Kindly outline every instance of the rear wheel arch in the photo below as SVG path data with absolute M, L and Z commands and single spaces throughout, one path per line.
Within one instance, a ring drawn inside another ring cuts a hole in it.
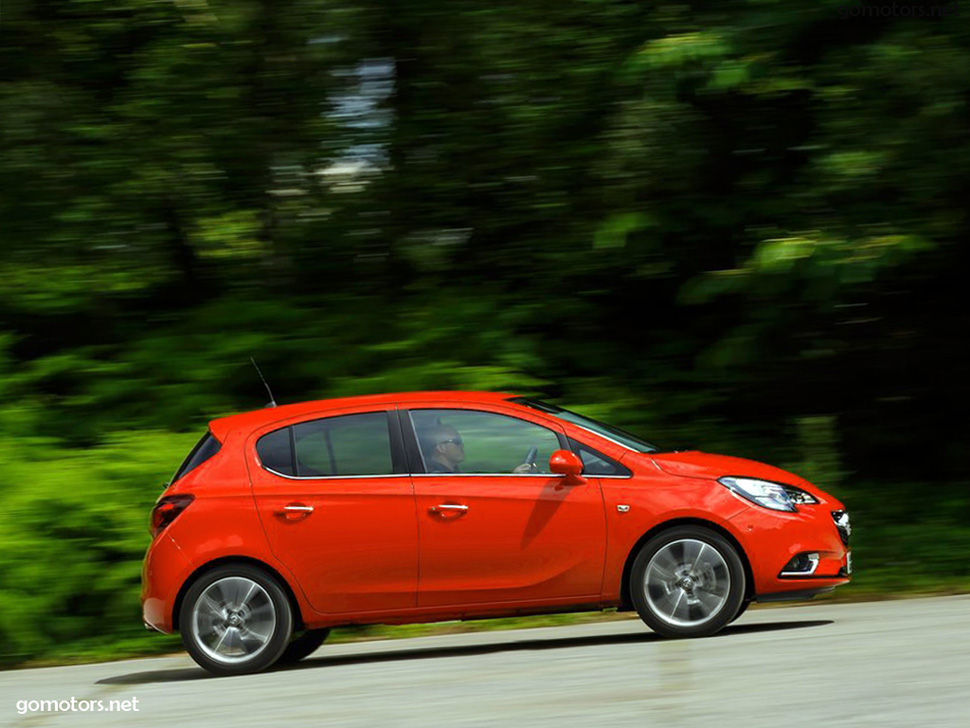
M 621 580 L 620 593 L 621 609 L 627 611 L 634 609 L 630 591 L 630 576 L 633 565 L 642 547 L 655 536 L 666 530 L 681 526 L 696 526 L 706 528 L 725 538 L 736 550 L 744 567 L 746 588 L 744 599 L 748 600 L 754 597 L 754 583 L 752 570 L 747 554 L 742 546 L 730 531 L 715 523 L 704 519 L 696 518 L 676 518 L 661 523 L 655 526 L 642 535 L 632 547 L 625 560 Z
M 181 608 L 186 594 L 196 580 L 208 572 L 219 567 L 235 564 L 245 565 L 257 568 L 265 572 L 277 582 L 286 596 L 292 611 L 295 632 L 304 628 L 300 605 L 290 584 L 278 571 L 264 562 L 254 558 L 241 556 L 226 556 L 207 562 L 193 571 L 180 588 L 173 606 L 173 630 L 178 632 Z

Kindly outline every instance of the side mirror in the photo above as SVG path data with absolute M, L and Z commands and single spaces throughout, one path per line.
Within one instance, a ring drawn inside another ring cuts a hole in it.
M 582 476 L 583 464 L 579 457 L 570 451 L 560 449 L 552 453 L 549 463 L 550 472 L 564 476 L 563 482 L 572 485 L 584 484 L 587 480 Z

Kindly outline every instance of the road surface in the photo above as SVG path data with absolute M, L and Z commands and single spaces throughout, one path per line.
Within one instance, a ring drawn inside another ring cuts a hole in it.
M 634 619 L 577 626 L 493 632 L 325 646 L 298 666 L 248 677 L 210 678 L 185 655 L 78 666 L 0 672 L 0 725 L 27 728 L 39 726 L 138 726 L 163 728 L 269 726 L 431 727 L 444 726 L 585 726 L 682 726 L 776 728 L 780 726 L 948 728 L 970 728 L 970 595 L 873 603 L 808 605 L 788 608 L 753 610 L 715 638 L 686 641 L 663 641 Z M 24 700 L 137 701 L 137 712 L 19 712 Z

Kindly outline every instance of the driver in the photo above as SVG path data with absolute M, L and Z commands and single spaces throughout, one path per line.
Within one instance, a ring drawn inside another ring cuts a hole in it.
M 460 473 L 459 465 L 465 460 L 464 444 L 462 437 L 454 427 L 447 425 L 438 425 L 425 435 L 430 448 L 427 452 L 426 463 L 428 473 Z M 513 469 L 512 473 L 516 474 L 533 473 L 538 472 L 535 464 L 523 463 Z
M 427 438 L 431 445 L 431 449 L 426 461 L 427 473 L 458 473 L 460 464 L 465 458 L 463 440 L 455 428 L 447 425 L 439 425 L 428 432 Z

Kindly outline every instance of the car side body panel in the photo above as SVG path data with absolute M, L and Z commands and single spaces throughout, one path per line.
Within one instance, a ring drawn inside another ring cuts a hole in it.
M 595 479 L 568 486 L 560 476 L 536 474 L 413 474 L 420 541 L 420 579 L 417 604 L 425 609 L 452 605 L 463 610 L 498 603 L 557 603 L 564 599 L 593 604 L 600 600 L 606 542 L 602 495 Z M 417 399 L 401 403 L 403 427 L 412 426 L 406 412 L 433 409 L 468 411 L 511 417 L 545 428 L 547 437 L 564 442 L 564 431 L 559 422 L 503 404 L 459 400 L 446 404 Z M 532 443 L 522 442 L 523 453 Z
M 607 561 L 603 591 L 604 598 L 614 602 L 621 602 L 621 582 L 626 562 L 642 538 L 662 524 L 683 521 L 710 523 L 732 533 L 741 542 L 730 519 L 746 507 L 732 497 L 726 488 L 713 488 L 701 481 L 651 474 L 625 480 L 605 480 L 603 489 L 609 533 Z
M 188 580 L 206 566 L 229 559 L 248 560 L 266 565 L 284 579 L 304 617 L 312 617 L 312 609 L 298 581 L 271 551 L 262 525 L 258 517 L 241 449 L 245 438 L 241 432 L 224 432 L 221 450 L 217 455 L 168 488 L 163 495 L 190 493 L 196 498 L 151 544 L 146 555 L 145 570 L 151 573 L 143 581 L 143 615 L 146 623 L 161 632 L 172 632 L 176 621 L 177 600 Z
M 316 614 L 305 617 L 312 618 L 414 608 L 417 604 L 418 566 L 418 540 L 413 487 L 409 474 L 366 477 L 287 478 L 263 469 L 256 452 L 256 443 L 261 436 L 282 426 L 307 421 L 304 416 L 260 427 L 248 437 L 245 447 L 245 456 L 257 512 L 273 554 L 296 575 Z M 378 406 L 338 408 L 319 415 L 329 417 L 387 411 Z M 286 511 L 286 507 L 313 509 Z
M 415 476 L 421 546 L 419 604 L 423 606 L 469 605 L 511 601 L 574 598 L 590 603 L 600 599 L 606 538 L 602 496 L 594 478 L 581 485 L 564 485 L 561 477 L 512 476 L 453 477 Z M 468 511 L 440 511 L 441 506 L 461 506 Z

